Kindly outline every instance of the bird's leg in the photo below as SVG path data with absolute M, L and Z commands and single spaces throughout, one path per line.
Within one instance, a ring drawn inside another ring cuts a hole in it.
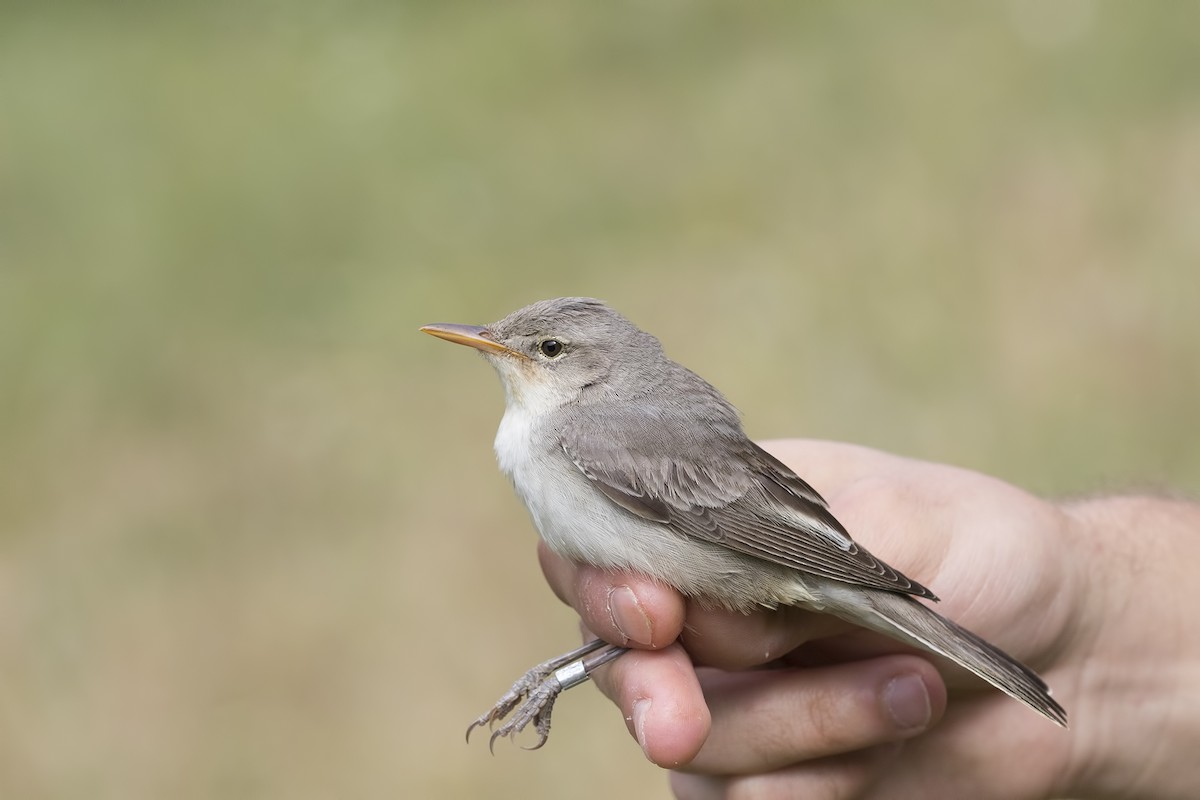
M 481 716 L 468 727 L 466 734 L 467 741 L 475 728 L 487 725 L 492 728 L 495 723 L 507 716 L 516 706 L 557 670 L 594 652 L 604 646 L 605 642 L 595 638 L 576 649 L 547 661 L 534 667 L 524 674 L 496 703 L 488 712 Z
M 589 679 L 592 671 L 622 655 L 627 649 L 595 639 L 572 651 L 538 665 L 523 675 L 500 699 L 491 709 L 472 723 L 467 730 L 467 740 L 476 727 L 488 726 L 493 727 L 516 709 L 511 718 L 494 729 L 489 741 L 490 751 L 497 738 L 516 736 L 532 722 L 539 737 L 538 742 L 527 749 L 538 749 L 546 742 L 549 733 L 553 704 L 561 692 Z

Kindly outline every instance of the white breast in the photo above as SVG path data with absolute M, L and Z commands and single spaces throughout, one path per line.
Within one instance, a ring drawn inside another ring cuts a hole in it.
M 518 495 L 527 507 L 542 538 L 558 552 L 571 558 L 584 558 L 584 551 L 598 551 L 599 543 L 589 547 L 582 543 L 605 537 L 592 519 L 599 510 L 596 503 L 605 500 L 585 479 L 557 446 L 538 435 L 538 416 L 522 405 L 510 404 L 497 431 L 494 447 L 500 468 L 510 477 Z
M 499 465 L 503 472 L 516 480 L 515 473 L 527 471 L 532 461 L 532 444 L 534 425 L 534 417 L 522 406 L 509 404 L 499 426 L 494 442 L 494 448 Z

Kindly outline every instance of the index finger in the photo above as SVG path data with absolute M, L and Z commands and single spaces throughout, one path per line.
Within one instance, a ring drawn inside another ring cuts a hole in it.
M 538 557 L 547 581 L 560 600 L 576 609 L 587 628 L 601 638 L 614 644 L 641 649 L 660 649 L 674 642 L 683 630 L 686 606 L 683 596 L 671 587 L 635 573 L 610 571 L 569 561 L 555 554 L 544 543 L 539 542 Z

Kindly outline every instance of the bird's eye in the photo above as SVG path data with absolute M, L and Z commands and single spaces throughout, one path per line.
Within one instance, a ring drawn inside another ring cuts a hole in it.
M 553 339 L 546 339 L 539 343 L 538 347 L 541 353 L 548 358 L 554 358 L 560 355 L 564 349 L 563 345 L 559 340 Z

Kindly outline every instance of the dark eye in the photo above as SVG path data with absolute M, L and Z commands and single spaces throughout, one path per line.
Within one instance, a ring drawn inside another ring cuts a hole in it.
M 563 345 L 559 340 L 553 339 L 546 339 L 539 343 L 539 349 L 542 354 L 548 358 L 554 358 L 561 354 L 563 350 Z

